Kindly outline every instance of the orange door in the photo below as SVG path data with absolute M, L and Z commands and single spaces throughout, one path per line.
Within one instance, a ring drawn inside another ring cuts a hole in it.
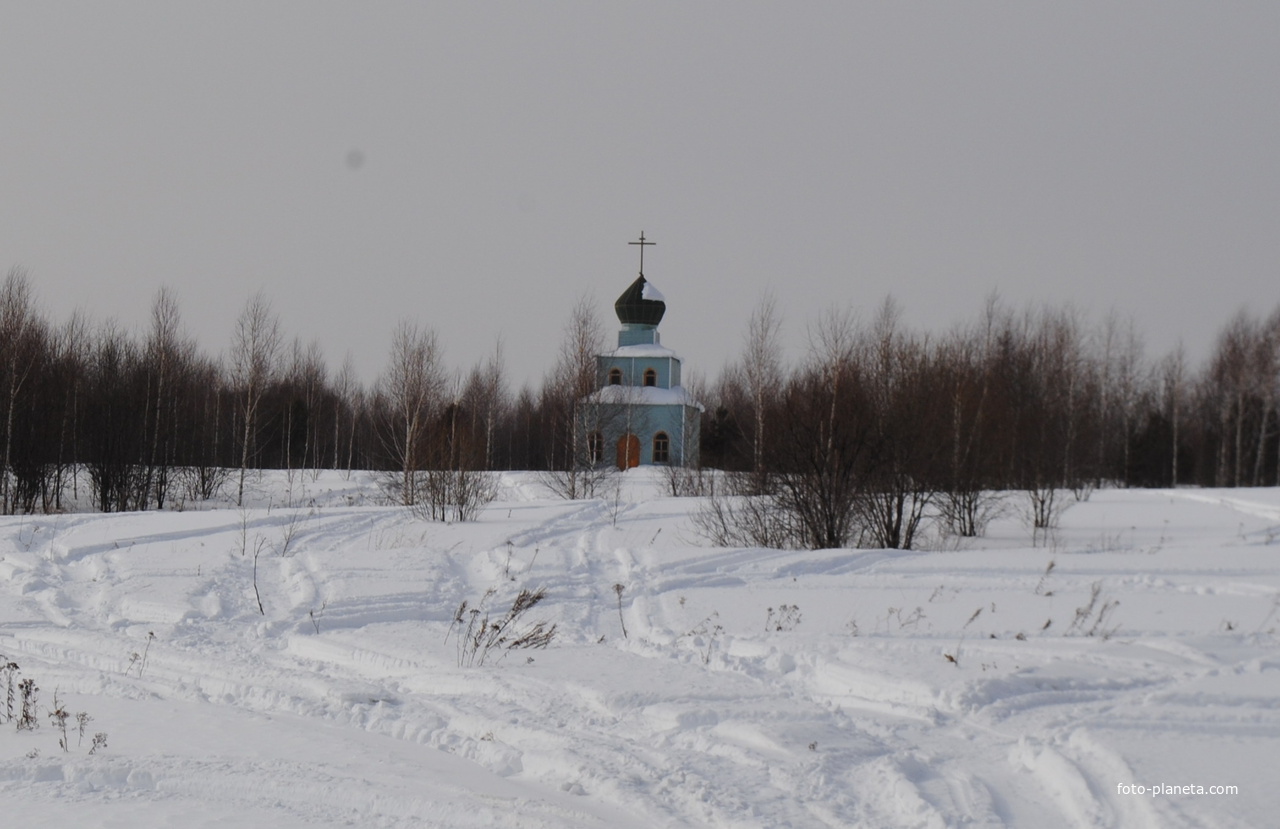
M 640 440 L 635 434 L 628 434 L 620 438 L 617 444 L 617 469 L 624 470 L 638 466 L 640 453 Z

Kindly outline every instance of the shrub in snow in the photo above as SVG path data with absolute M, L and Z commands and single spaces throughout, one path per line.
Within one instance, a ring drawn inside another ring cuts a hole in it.
M 545 590 L 521 590 L 506 613 L 496 619 L 482 606 L 496 592 L 491 588 L 474 608 L 465 599 L 459 606 L 445 640 L 457 629 L 459 633 L 458 646 L 458 666 L 483 665 L 491 652 L 495 650 L 505 653 L 516 649 L 545 649 L 554 638 L 558 626 L 541 621 L 525 625 L 523 621 L 525 614 L 540 603 L 546 596 Z

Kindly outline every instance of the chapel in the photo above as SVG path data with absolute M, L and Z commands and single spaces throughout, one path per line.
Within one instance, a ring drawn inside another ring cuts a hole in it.
M 597 356 L 597 391 L 589 398 L 587 432 L 590 457 L 597 463 L 614 462 L 620 470 L 643 465 L 697 466 L 702 406 L 690 397 L 681 384 L 681 357 L 661 344 L 658 326 L 666 311 L 665 298 L 643 274 L 643 250 L 647 243 L 642 232 L 639 242 L 629 243 L 641 246 L 640 273 L 613 305 L 621 326 L 616 348 Z

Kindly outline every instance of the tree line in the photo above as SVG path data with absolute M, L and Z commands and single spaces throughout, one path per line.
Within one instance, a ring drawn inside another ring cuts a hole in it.
M 863 320 L 848 312 L 830 313 L 811 327 L 807 355 L 795 362 L 784 359 L 777 303 L 765 298 L 746 323 L 740 356 L 712 381 L 685 383 L 703 404 L 700 463 L 727 472 L 733 494 L 751 496 L 760 529 L 806 545 L 844 545 L 865 535 L 885 546 L 910 546 L 926 513 L 940 515 L 962 535 L 980 532 L 991 490 L 1023 490 L 1046 523 L 1066 493 L 1101 486 L 1280 486 L 1280 307 L 1264 319 L 1242 311 L 1224 327 L 1208 360 L 1194 369 L 1181 350 L 1150 359 L 1135 328 L 1113 316 L 1095 325 L 1068 308 L 1012 310 L 993 297 L 973 321 L 940 335 L 910 331 L 891 300 Z M 594 355 L 605 349 L 605 330 L 592 303 L 581 301 L 568 314 L 560 349 L 545 378 L 512 392 L 500 349 L 462 372 L 446 366 L 443 346 L 430 329 L 406 320 L 394 330 L 386 367 L 374 384 L 361 384 L 350 361 L 331 372 L 317 344 L 287 341 L 270 303 L 261 293 L 247 300 L 224 356 L 205 355 L 183 329 L 178 301 L 168 289 L 157 291 L 145 329 L 136 332 L 77 314 L 57 324 L 40 311 L 27 273 L 13 268 L 0 287 L 0 403 L 4 416 L 0 508 L 5 513 L 62 510 L 86 485 L 95 508 L 105 511 L 164 508 L 223 494 L 243 501 L 245 472 L 256 468 L 386 471 L 390 497 L 411 506 L 421 502 L 444 518 L 487 480 L 467 473 L 507 469 L 546 470 L 569 498 L 590 495 L 602 458 L 589 452 L 582 430 L 584 400 L 598 384 Z
M 848 313 L 829 313 L 811 329 L 808 356 L 790 368 L 781 362 L 776 306 L 766 299 L 749 322 L 742 355 L 707 396 L 712 406 L 703 436 L 703 462 L 728 471 L 730 493 L 741 498 L 713 502 L 698 518 L 705 533 L 725 543 L 839 547 L 862 543 L 883 547 L 910 547 L 926 517 L 936 517 L 958 536 L 979 536 L 996 507 L 995 491 L 1025 492 L 1028 516 L 1035 530 L 1048 530 L 1068 501 L 1101 486 L 1280 486 L 1280 306 L 1264 321 L 1242 311 L 1225 326 L 1205 367 L 1192 372 L 1181 348 L 1156 360 L 1146 358 L 1138 332 L 1114 316 L 1092 326 L 1077 312 L 1062 307 L 1014 311 L 992 297 L 974 322 L 937 337 L 906 330 L 891 299 L 865 322 Z

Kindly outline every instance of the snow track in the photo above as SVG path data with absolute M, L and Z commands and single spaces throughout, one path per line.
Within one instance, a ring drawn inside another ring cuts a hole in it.
M 767 827 L 1123 827 L 1264 825 L 1280 804 L 1266 772 L 1280 742 L 1280 570 L 1266 532 L 1280 517 L 1280 493 L 1097 493 L 1068 512 L 1054 550 L 1030 549 L 1015 523 L 993 527 L 991 548 L 948 552 L 723 550 L 687 544 L 689 500 L 656 497 L 631 480 L 627 502 L 513 500 L 492 505 L 473 525 L 428 524 L 394 508 L 349 505 L 364 500 L 333 481 L 329 497 L 293 497 L 307 507 L 0 519 L 0 652 L 40 683 L 42 724 L 37 732 L 0 733 L 0 803 L 11 815 L 59 813 L 64 823 L 300 826 Z M 493 652 L 484 666 L 460 667 L 454 615 L 463 600 L 500 616 L 522 587 L 547 590 L 530 617 L 560 626 L 550 650 Z M 89 757 L 75 735 L 65 755 L 44 713 L 56 691 L 71 711 L 87 710 L 110 737 L 109 748 Z M 1118 792 L 1117 784 L 1238 785 L 1237 796 L 1144 797 Z M 504 491 L 528 497 L 540 488 L 511 477 Z M 1093 619 L 1114 600 L 1104 624 Z

